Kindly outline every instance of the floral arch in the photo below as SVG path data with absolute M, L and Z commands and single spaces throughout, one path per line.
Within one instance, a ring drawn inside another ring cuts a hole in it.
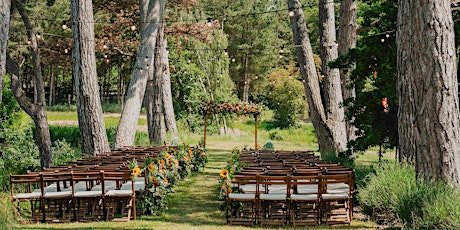
M 245 102 L 235 103 L 228 102 L 224 103 L 216 103 L 212 102 L 202 103 L 202 109 L 204 121 L 204 134 L 203 145 L 206 146 L 207 126 L 207 120 L 210 115 L 217 114 L 229 114 L 231 113 L 239 115 L 250 115 L 254 117 L 255 121 L 254 126 L 255 124 L 255 149 L 258 149 L 257 141 L 258 135 L 257 133 L 258 129 L 258 117 L 260 116 L 262 109 L 258 104 L 254 103 L 249 103 Z

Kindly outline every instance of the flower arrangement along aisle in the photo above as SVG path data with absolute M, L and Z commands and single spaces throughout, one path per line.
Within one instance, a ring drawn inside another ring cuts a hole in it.
M 179 180 L 187 178 L 191 173 L 193 171 L 197 171 L 201 168 L 204 168 L 207 161 L 207 158 L 205 149 L 199 146 L 192 147 L 184 145 L 181 145 L 176 148 L 169 148 L 165 151 L 161 152 L 155 160 L 151 158 L 146 158 L 142 167 L 138 167 L 136 161 L 136 166 L 131 168 L 133 176 L 140 175 L 143 171 L 146 178 L 146 189 L 141 191 L 138 199 L 139 203 L 138 207 L 142 214 L 151 215 L 158 215 L 164 210 L 168 208 L 167 203 L 167 194 L 175 191 L 172 189 L 178 185 Z
M 226 197 L 226 192 L 231 193 L 233 192 L 238 193 L 237 188 L 232 186 L 231 181 L 234 177 L 234 175 L 241 171 L 242 167 L 240 160 L 241 150 L 237 149 L 239 148 L 234 148 L 231 153 L 231 155 L 225 167 L 221 171 L 219 177 L 219 183 L 220 187 L 219 200 L 224 201 L 224 202 L 220 204 L 219 209 L 222 211 L 226 211 L 226 201 L 225 203 Z

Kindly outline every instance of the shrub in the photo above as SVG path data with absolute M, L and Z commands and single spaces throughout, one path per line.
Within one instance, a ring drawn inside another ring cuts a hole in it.
M 34 140 L 31 127 L 24 129 L 6 129 L 1 131 L 1 134 L 4 139 L 5 146 L 1 149 L 2 156 L 0 159 L 0 189 L 4 191 L 8 190 L 9 177 L 9 173 L 16 174 L 25 174 L 28 170 L 32 171 L 36 171 L 40 168 L 39 157 L 39 152 Z
M 54 142 L 53 143 L 53 147 L 52 152 L 53 150 L 53 161 L 54 165 L 61 165 L 69 163 L 67 162 L 75 161 L 76 159 L 81 157 L 81 153 L 76 149 L 71 147 L 71 145 L 64 140 L 58 140 Z
M 276 131 L 272 131 L 274 132 L 270 132 L 269 135 L 269 139 L 272 140 L 284 140 L 283 136 Z
M 395 207 L 397 206 L 398 196 L 403 196 L 412 190 L 416 189 L 415 172 L 414 168 L 406 164 L 394 164 L 388 163 L 375 168 L 376 174 L 370 174 L 367 179 L 365 187 L 359 187 L 358 199 L 365 213 L 370 215 L 375 218 L 379 222 L 392 222 L 398 219 L 395 214 Z
M 0 202 L 4 205 L 1 205 L 0 212 L 0 229 L 13 229 L 13 225 L 15 222 L 12 206 L 9 194 L 1 192 L 0 195 Z
M 52 142 L 63 141 L 64 141 L 74 148 L 80 148 L 80 135 L 78 126 L 49 126 L 50 133 L 51 139 Z
M 267 142 L 263 145 L 262 149 L 267 150 L 274 150 L 274 146 L 272 142 Z

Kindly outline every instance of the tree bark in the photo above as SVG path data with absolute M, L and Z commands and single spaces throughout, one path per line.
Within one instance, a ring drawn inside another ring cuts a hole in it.
M 328 100 L 328 110 L 326 114 L 321 95 L 318 76 L 313 58 L 313 54 L 309 38 L 304 15 L 301 4 L 299 0 L 287 0 L 289 8 L 293 10 L 294 14 L 290 19 L 293 35 L 294 42 L 296 46 L 298 60 L 306 94 L 308 103 L 310 107 L 312 121 L 318 141 L 320 152 L 323 153 L 330 151 L 340 152 L 344 150 L 346 146 L 345 125 L 343 124 L 343 109 L 342 112 L 342 120 L 338 119 L 340 115 L 330 113 L 337 110 L 330 107 L 338 107 L 341 97 L 340 84 L 337 84 L 338 79 L 331 82 L 328 91 L 331 94 L 335 93 L 340 95 L 325 95 L 334 98 Z M 342 123 L 341 125 L 336 123 Z M 335 86 L 338 90 L 334 88 Z
M 115 140 L 115 147 L 129 146 L 133 144 L 140 111 L 145 92 L 148 75 L 148 71 L 143 71 L 148 66 L 153 66 L 154 60 L 154 50 L 152 47 L 156 46 L 157 31 L 161 10 L 161 5 L 164 5 L 164 0 L 140 0 L 140 24 L 141 42 L 135 66 L 129 86 L 127 96 L 123 108 Z
M 73 77 L 75 82 L 76 100 L 81 141 L 81 149 L 83 154 L 95 155 L 110 151 L 110 147 L 108 141 L 104 123 L 97 78 L 95 54 L 94 41 L 95 37 L 94 32 L 93 14 L 92 1 L 84 0 L 71 0 L 71 10 L 72 28 L 73 36 L 72 41 L 73 45 L 72 54 L 74 63 L 73 68 Z
M 9 38 L 10 26 L 10 16 L 11 4 L 11 0 L 0 0 L 0 106 L 2 102 L 2 94 L 4 81 L 4 77 L 6 68 L 6 57 L 7 43 Z
M 403 159 L 408 160 L 415 159 L 417 177 L 427 180 L 446 180 L 458 186 L 460 175 L 460 141 L 459 106 L 456 69 L 456 59 L 454 35 L 454 28 L 449 0 L 428 0 L 424 1 L 412 0 L 398 1 L 397 52 L 397 68 L 398 74 L 397 91 L 399 103 L 398 117 L 399 149 Z
M 170 74 L 169 65 L 169 60 L 168 53 L 166 49 L 167 45 L 167 40 L 165 35 L 164 40 L 160 43 L 161 51 L 160 55 L 162 63 L 163 72 L 163 76 L 162 80 L 163 80 L 162 86 L 163 94 L 163 101 L 165 121 L 166 129 L 172 133 L 173 135 L 177 135 L 178 132 L 175 117 L 171 88 Z
M 163 88 L 162 90 L 163 82 L 163 77 L 164 67 L 162 61 L 162 49 L 161 45 L 164 39 L 164 23 L 161 23 L 158 28 L 157 39 L 157 46 L 155 49 L 155 53 L 154 66 L 153 71 L 149 71 L 149 80 L 147 86 L 146 106 L 148 127 L 149 140 L 151 144 L 159 144 L 165 141 L 166 132 L 163 120 L 164 116 L 163 105 Z M 161 20 L 164 21 L 164 4 L 161 7 Z
M 356 0 L 340 0 L 340 17 L 338 35 L 338 39 L 339 43 L 338 50 L 339 55 L 344 55 L 351 49 L 356 48 L 357 34 L 358 25 L 356 21 L 357 17 L 357 7 Z M 349 67 L 340 69 L 341 86 L 343 99 L 345 100 L 349 98 L 355 98 L 356 95 L 354 86 L 350 79 L 350 75 L 351 71 L 356 67 L 354 63 Z M 356 138 L 355 132 L 356 128 L 352 125 L 352 121 L 346 122 L 347 142 Z M 347 110 L 347 106 L 344 106 L 344 109 Z

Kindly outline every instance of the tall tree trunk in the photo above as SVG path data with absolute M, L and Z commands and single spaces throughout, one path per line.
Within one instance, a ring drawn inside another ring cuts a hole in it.
M 243 102 L 248 102 L 249 100 L 249 73 L 248 75 L 249 67 L 249 58 L 247 53 L 244 60 L 244 70 L 243 93 Z
M 7 43 L 9 38 L 10 26 L 10 16 L 11 4 L 11 0 L 0 0 L 0 105 L 2 102 L 2 94 L 4 81 L 4 77 L 6 68 L 6 57 Z
M 305 19 L 300 0 L 287 0 L 289 8 L 294 10 L 294 15 L 290 18 L 294 42 L 297 48 L 297 55 L 308 103 L 310 108 L 312 121 L 318 141 L 320 152 L 323 153 L 330 151 L 343 151 L 346 146 L 345 126 L 342 120 L 338 120 L 339 116 L 330 112 L 337 110 L 330 107 L 338 107 L 339 99 L 341 99 L 340 85 L 333 81 L 330 86 L 339 88 L 339 90 L 332 88 L 327 91 L 331 94 L 336 93 L 340 95 L 325 95 L 328 97 L 333 97 L 333 100 L 329 99 L 328 106 L 329 104 L 327 115 L 322 101 L 318 76 L 315 65 L 311 46 L 305 21 Z M 335 123 L 341 123 L 344 125 L 338 125 Z M 343 117 L 343 109 L 342 111 L 342 119 Z
M 168 53 L 166 49 L 167 45 L 167 40 L 165 34 L 164 40 L 160 44 L 161 51 L 160 54 L 162 64 L 163 72 L 162 84 L 163 96 L 163 101 L 165 121 L 166 129 L 172 133 L 172 134 L 177 135 L 178 132 L 176 123 L 174 110 L 173 103 L 171 88 L 170 74 L 169 65 L 169 60 Z
M 50 85 L 49 98 L 49 107 L 51 107 L 54 100 L 55 90 L 55 86 L 54 88 L 55 82 L 55 70 L 54 70 L 52 65 L 50 65 L 50 80 L 49 87 Z
M 460 175 L 460 142 L 459 105 L 457 84 L 454 28 L 449 0 L 403 0 L 398 1 L 397 52 L 397 65 L 398 76 L 397 91 L 399 103 L 398 117 L 399 147 L 403 159 L 410 160 L 415 158 L 416 172 L 418 177 L 427 180 L 446 180 L 458 186 Z
M 155 53 L 154 66 L 153 71 L 149 71 L 149 80 L 147 86 L 146 95 L 147 102 L 145 103 L 146 107 L 147 115 L 148 129 L 149 139 L 151 144 L 160 144 L 165 140 L 166 132 L 163 120 L 164 116 L 163 111 L 163 91 L 162 89 L 164 66 L 162 66 L 162 60 L 161 53 L 162 49 L 161 45 L 164 39 L 164 23 L 161 23 L 158 28 L 157 39 L 157 45 L 155 49 Z M 164 21 L 164 4 L 161 7 L 161 21 Z
M 73 45 L 72 54 L 74 63 L 73 68 L 73 77 L 75 82 L 76 100 L 81 141 L 81 149 L 83 154 L 88 154 L 95 155 L 110 151 L 106 130 L 104 123 L 97 78 L 94 44 L 94 30 L 92 0 L 71 0 L 71 8 L 72 28 L 73 36 L 72 41 Z
M 123 108 L 115 140 L 115 147 L 129 146 L 133 144 L 140 111 L 145 92 L 148 75 L 148 71 L 143 71 L 148 66 L 153 66 L 154 60 L 154 50 L 152 47 L 156 47 L 157 30 L 160 17 L 161 5 L 164 5 L 164 0 L 140 0 L 140 25 L 141 41 L 140 46 L 132 76 L 129 86 L 127 96 Z
M 12 2 L 14 8 L 18 10 L 27 32 L 28 40 L 30 41 L 31 51 L 34 73 L 34 92 L 37 94 L 33 96 L 36 98 L 35 103 L 30 102 L 22 90 L 20 76 L 20 71 L 18 66 L 12 59 L 8 57 L 9 73 L 11 74 L 12 82 L 11 82 L 14 95 L 22 109 L 31 117 L 34 122 L 36 129 L 37 144 L 39 149 L 41 167 L 48 167 L 53 165 L 53 158 L 51 144 L 51 140 L 47 121 L 45 92 L 44 87 L 44 83 L 40 61 L 40 56 L 35 33 L 29 20 L 27 12 L 20 1 L 14 0 Z
M 357 35 L 357 30 L 358 26 L 356 21 L 357 17 L 357 7 L 356 0 L 340 0 L 340 17 L 338 35 L 338 39 L 339 43 L 338 50 L 339 55 L 343 55 L 347 53 L 347 51 L 356 47 Z M 354 86 L 350 79 L 350 75 L 351 71 L 356 67 L 354 63 L 349 67 L 340 69 L 341 86 L 343 99 L 345 100 L 349 98 L 355 98 L 356 95 Z M 354 140 L 356 137 L 355 133 L 356 129 L 351 123 L 351 121 L 346 123 L 347 141 Z M 344 110 L 348 109 L 345 105 Z

